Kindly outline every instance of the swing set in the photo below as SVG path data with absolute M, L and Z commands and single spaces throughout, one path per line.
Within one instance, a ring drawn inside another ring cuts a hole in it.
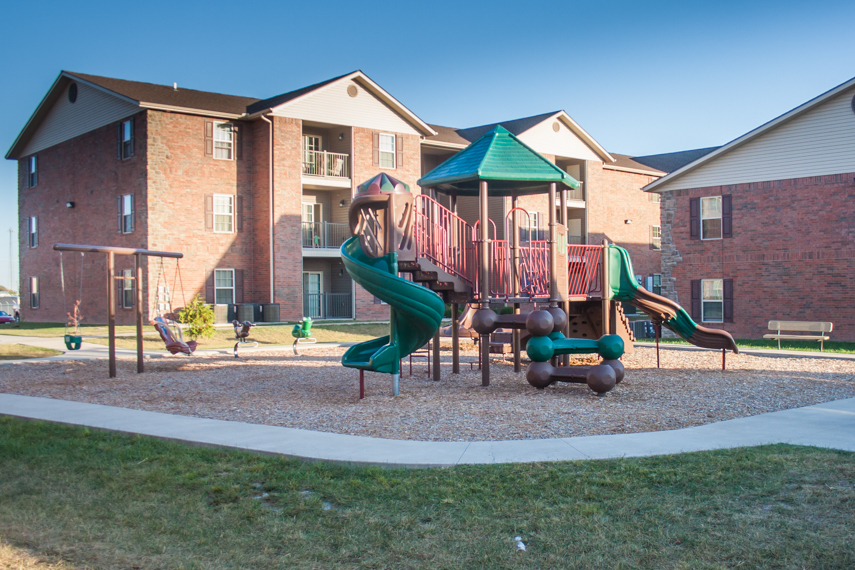
M 54 244 L 52 249 L 60 252 L 60 265 L 63 294 L 63 303 L 65 308 L 65 286 L 62 252 L 103 253 L 107 255 L 107 287 L 109 355 L 109 378 L 116 378 L 115 316 L 116 306 L 116 281 L 136 281 L 135 294 L 137 361 L 137 373 L 144 373 L 142 289 L 142 257 L 161 257 L 161 276 L 163 272 L 163 258 L 176 258 L 176 279 L 180 279 L 180 271 L 178 262 L 184 255 L 178 252 L 167 252 L 111 246 L 101 246 L 70 244 Z M 158 316 L 153 322 L 171 353 L 182 352 L 190 355 L 195 348 L 195 341 L 186 343 L 173 337 L 167 322 L 160 312 L 160 276 L 159 274 L 157 289 Z M 130 277 L 115 275 L 115 255 L 133 255 L 135 259 L 134 275 Z M 77 349 L 80 345 L 79 337 L 66 335 L 66 342 L 71 336 L 72 343 L 68 348 Z M 81 298 L 83 273 L 81 255 L 80 289 Z M 171 303 L 167 296 L 168 305 L 171 310 Z M 75 311 L 77 318 L 79 323 L 79 314 Z M 178 331 L 179 339 L 181 335 L 179 327 Z

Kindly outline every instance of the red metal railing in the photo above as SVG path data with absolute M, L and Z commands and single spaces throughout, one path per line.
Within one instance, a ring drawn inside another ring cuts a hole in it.
M 568 245 L 568 287 L 570 296 L 588 296 L 592 293 L 601 291 L 601 275 L 600 266 L 602 255 L 602 245 Z
M 414 200 L 415 218 L 414 231 L 417 257 L 425 257 L 450 274 L 458 277 L 474 286 L 476 282 L 477 268 L 472 228 L 469 224 L 436 201 L 426 195 L 417 195 Z

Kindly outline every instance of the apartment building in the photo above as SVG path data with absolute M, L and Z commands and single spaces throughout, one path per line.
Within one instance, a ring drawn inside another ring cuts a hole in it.
M 828 321 L 835 323 L 832 339 L 855 342 L 855 314 L 852 283 L 855 278 L 855 217 L 851 203 L 855 194 L 855 79 L 851 79 L 753 130 L 721 147 L 694 151 L 698 155 L 672 170 L 657 157 L 637 159 L 670 171 L 668 175 L 649 184 L 644 190 L 661 195 L 662 293 L 692 310 L 692 318 L 706 326 L 725 328 L 737 338 L 758 338 L 764 334 L 769 320 Z
M 417 179 L 468 144 L 493 125 L 463 129 L 428 125 L 360 70 L 265 100 L 62 71 L 5 156 L 19 163 L 20 269 L 24 320 L 60 322 L 83 290 L 81 308 L 87 323 L 106 321 L 104 256 L 65 254 L 62 260 L 66 289 L 63 297 L 58 253 L 50 249 L 52 243 L 83 243 L 184 252 L 179 276 L 174 262 L 150 258 L 144 270 L 143 293 L 148 315 L 169 305 L 173 310 L 197 293 L 213 304 L 269 303 L 278 305 L 281 320 L 295 320 L 305 315 L 323 319 L 378 319 L 388 317 L 388 308 L 351 281 L 340 260 L 339 247 L 350 234 L 346 213 L 357 185 L 379 172 L 386 172 L 418 191 Z M 659 268 L 658 201 L 639 189 L 665 173 L 606 151 L 563 111 L 501 123 L 526 143 L 583 182 L 582 190 L 569 197 L 570 230 L 578 243 L 598 243 L 605 238 L 629 248 L 641 278 L 652 278 Z M 546 197 L 533 197 L 519 203 L 531 213 L 524 225 L 527 238 L 546 232 Z M 134 280 L 116 279 L 119 324 L 133 322 Z M 490 207 L 498 235 L 504 235 L 509 202 L 501 200 Z M 118 257 L 116 277 L 130 276 L 131 258 Z M 462 200 L 458 209 L 465 220 L 474 217 L 474 205 Z

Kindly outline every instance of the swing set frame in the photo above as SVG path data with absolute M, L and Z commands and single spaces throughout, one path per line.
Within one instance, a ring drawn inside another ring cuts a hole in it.
M 65 251 L 87 253 L 104 253 L 107 257 L 107 289 L 108 319 L 109 357 L 109 378 L 116 378 L 116 356 L 115 333 L 116 299 L 116 292 L 115 281 L 120 280 L 126 280 L 126 277 L 119 277 L 115 275 L 115 255 L 133 255 L 135 259 L 135 267 L 133 279 L 135 281 L 136 307 L 137 373 L 144 373 L 143 336 L 143 314 L 142 291 L 142 257 L 153 257 L 182 259 L 185 254 L 178 252 L 168 252 L 110 246 L 102 246 L 58 243 L 53 245 L 52 249 L 61 252 Z

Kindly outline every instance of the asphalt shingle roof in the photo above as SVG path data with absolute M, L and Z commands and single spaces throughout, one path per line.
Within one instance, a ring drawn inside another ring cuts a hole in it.
M 721 147 L 709 147 L 698 149 L 653 155 L 631 157 L 634 161 L 661 171 L 667 173 L 671 173 L 696 160 L 716 150 Z

